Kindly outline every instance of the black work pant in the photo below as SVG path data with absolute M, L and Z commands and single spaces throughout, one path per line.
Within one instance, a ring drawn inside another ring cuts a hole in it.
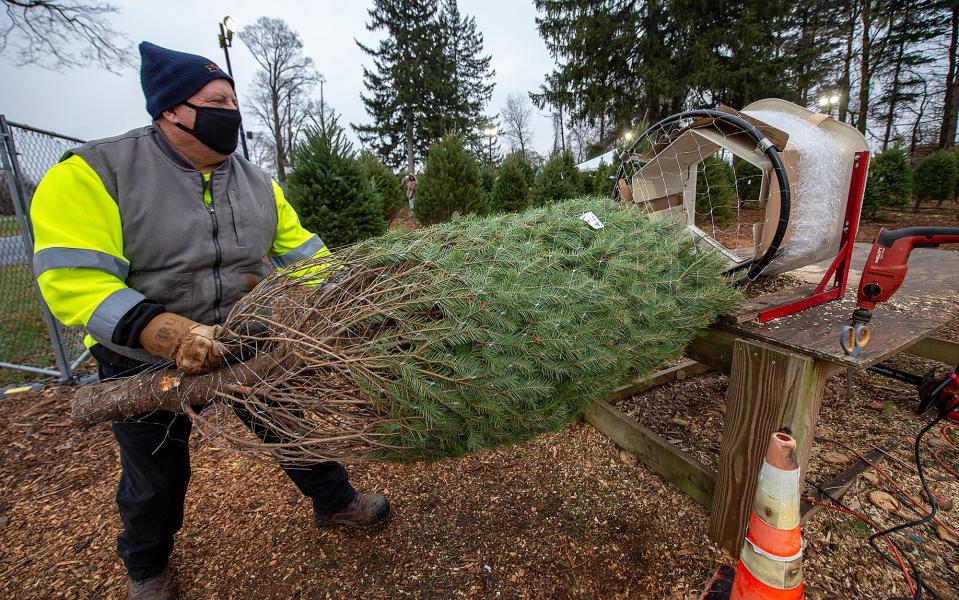
M 164 411 L 157 411 L 113 423 L 112 429 L 120 448 L 121 474 L 116 497 L 124 530 L 118 537 L 117 551 L 131 577 L 137 580 L 147 579 L 163 571 L 173 548 L 174 534 L 182 527 L 185 496 L 191 474 L 188 443 L 192 425 L 187 416 Z M 349 483 L 346 469 L 337 462 L 323 462 L 304 468 L 283 468 L 286 473 L 301 492 L 312 499 L 315 510 L 321 514 L 335 512 L 348 505 L 357 494 Z M 114 365 L 99 362 L 101 380 L 130 373 L 129 369 L 116 369 Z M 258 427 L 250 428 L 267 443 L 280 441 Z M 243 422 L 251 426 L 249 414 L 241 410 L 234 410 Z

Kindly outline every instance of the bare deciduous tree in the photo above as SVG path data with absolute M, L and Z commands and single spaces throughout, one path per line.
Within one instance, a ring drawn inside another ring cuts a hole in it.
M 10 54 L 19 66 L 34 64 L 44 68 L 60 70 L 96 64 L 114 73 L 119 73 L 119 67 L 128 66 L 131 50 L 129 41 L 109 24 L 108 15 L 117 12 L 117 7 L 105 2 L 82 2 L 75 0 L 46 1 L 42 0 L 0 0 L 5 10 L 0 16 L 0 54 Z
M 275 177 L 276 175 L 276 155 L 274 145 L 270 134 L 258 131 L 254 132 L 248 132 L 248 141 L 249 157 L 250 161 Z
M 503 127 L 502 136 L 510 142 L 512 150 L 519 150 L 528 158 L 528 153 L 531 149 L 531 142 L 533 131 L 531 126 L 532 116 L 532 104 L 526 95 L 514 93 L 508 96 L 506 104 L 501 113 Z
M 302 40 L 282 19 L 260 17 L 255 23 L 242 29 L 238 34 L 262 69 L 258 71 L 250 88 L 250 97 L 252 109 L 272 135 L 276 158 L 275 162 L 278 181 L 286 182 L 286 169 L 291 163 L 293 145 L 304 120 L 308 117 L 315 104 L 310 98 L 310 94 L 320 78 L 312 59 L 302 55 Z
M 572 151 L 577 162 L 582 162 L 591 158 L 590 151 L 600 142 L 599 131 L 597 126 L 586 121 L 577 121 L 569 124 L 568 139 L 569 137 L 568 149 Z

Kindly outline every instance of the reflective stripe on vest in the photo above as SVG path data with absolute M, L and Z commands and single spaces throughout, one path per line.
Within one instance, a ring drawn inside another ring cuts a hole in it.
M 129 263 L 107 253 L 95 250 L 58 247 L 50 247 L 41 250 L 34 254 L 33 263 L 34 272 L 36 277 L 49 270 L 64 268 L 96 269 L 117 277 L 121 281 L 125 281 L 129 272 Z
M 319 236 L 315 235 L 292 250 L 278 257 L 270 257 L 270 260 L 275 267 L 280 268 L 284 268 L 299 261 L 310 258 L 323 249 L 326 246 Z
M 92 314 L 87 324 L 87 329 L 94 338 L 102 342 L 110 342 L 114 331 L 120 319 L 133 307 L 145 299 L 141 293 L 131 288 L 122 288 L 112 293 L 98 305 Z

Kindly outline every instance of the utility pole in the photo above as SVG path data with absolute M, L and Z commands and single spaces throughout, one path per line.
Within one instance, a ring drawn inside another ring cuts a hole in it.
M 219 24 L 219 35 L 218 40 L 220 46 L 224 51 L 228 74 L 233 78 L 232 68 L 228 50 L 232 45 L 232 40 L 236 31 L 236 27 L 235 23 L 231 17 L 227 16 Z M 249 160 L 249 154 L 246 135 L 241 120 L 240 131 L 240 136 L 244 158 Z

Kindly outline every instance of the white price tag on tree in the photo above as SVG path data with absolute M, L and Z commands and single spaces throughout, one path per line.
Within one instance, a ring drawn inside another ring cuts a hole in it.
M 592 228 L 596 230 L 604 228 L 604 224 L 602 222 L 593 212 L 587 212 L 582 214 L 579 218 L 588 224 Z

